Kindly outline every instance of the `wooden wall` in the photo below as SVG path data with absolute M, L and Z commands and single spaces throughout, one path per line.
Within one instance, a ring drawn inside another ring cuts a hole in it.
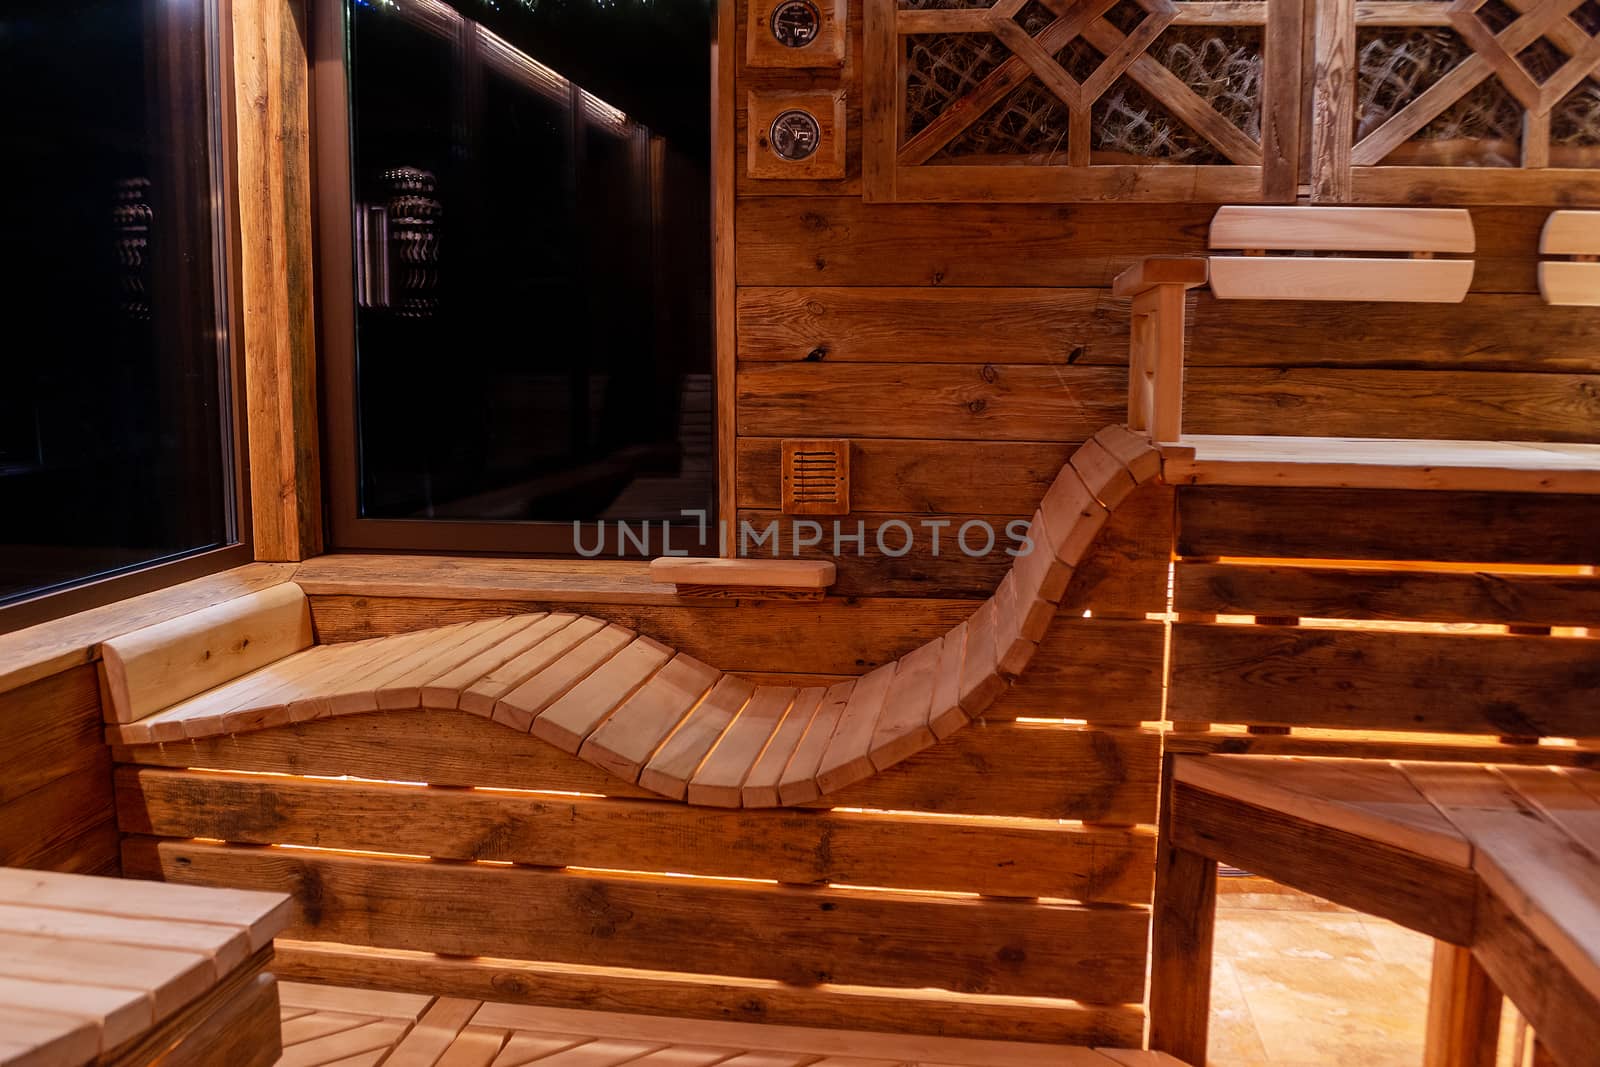
M 84 873 L 117 873 L 119 840 L 112 801 L 110 751 L 103 745 L 100 696 L 95 667 L 84 663 L 0 694 L 0 753 L 4 753 L 5 776 L 0 777 L 0 866 L 39 868 Z
M 766 522 L 778 506 L 778 441 L 785 437 L 841 437 L 853 440 L 852 524 L 908 516 L 1013 518 L 1027 515 L 1074 444 L 1125 413 L 1127 306 L 1108 294 L 1113 276 L 1143 255 L 1202 253 L 1215 204 L 867 204 L 860 197 L 860 10 L 853 3 L 849 57 L 842 71 L 788 72 L 746 66 L 744 4 L 738 7 L 735 384 L 728 394 L 736 427 L 736 500 L 741 516 Z M 1546 208 L 1473 208 L 1479 247 L 1473 293 L 1462 306 L 1216 302 L 1205 289 L 1193 296 L 1186 427 L 1194 432 L 1600 441 L 1600 309 L 1547 308 L 1536 295 L 1537 239 Z M 848 176 L 839 182 L 758 180 L 745 176 L 745 94 L 843 86 L 849 102 Z M 963 595 L 993 586 L 983 568 L 959 557 L 844 570 L 840 592 L 892 595 Z

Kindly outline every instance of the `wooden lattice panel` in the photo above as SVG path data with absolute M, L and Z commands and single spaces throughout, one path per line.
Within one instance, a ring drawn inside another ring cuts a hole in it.
M 1160 199 L 1292 200 L 1297 186 L 1302 6 L 1299 0 L 1268 0 L 1216 5 L 1177 0 L 1003 0 L 952 5 L 939 0 L 865 0 L 865 193 L 877 200 L 1037 200 Z
M 1311 187 L 1313 198 L 1324 201 L 1545 202 L 1600 198 L 1600 5 L 1591 0 L 1460 0 L 1437 2 L 1322 0 L 1317 7 Z

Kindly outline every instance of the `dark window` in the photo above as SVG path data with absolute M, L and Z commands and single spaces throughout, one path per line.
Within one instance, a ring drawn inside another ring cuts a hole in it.
M 228 544 L 235 539 L 223 316 L 219 314 L 218 204 L 215 11 L 202 0 L 7 0 L 0 13 L 0 215 L 5 339 L 0 354 L 0 604 Z
M 332 472 L 336 540 L 348 545 L 571 552 L 574 521 L 679 519 L 682 509 L 712 509 L 714 493 L 709 172 L 709 5 L 707 0 L 630 0 L 446 5 L 435 0 L 354 0 L 347 15 L 353 329 L 329 340 L 329 374 L 353 377 L 353 397 L 330 389 L 333 427 L 329 463 L 354 469 Z

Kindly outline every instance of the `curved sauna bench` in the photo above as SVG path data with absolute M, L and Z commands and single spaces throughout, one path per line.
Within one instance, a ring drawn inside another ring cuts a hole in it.
M 695 804 L 753 808 L 807 803 L 861 781 L 948 737 L 987 709 L 1028 667 L 1072 575 L 1114 508 L 1161 471 L 1160 453 L 1120 425 L 1103 430 L 1073 454 L 1032 516 L 1033 550 L 1019 557 L 991 598 L 951 631 L 857 679 L 806 688 L 759 684 L 728 674 L 619 625 L 585 615 L 555 612 L 507 616 L 346 644 L 312 645 L 304 594 L 291 584 L 106 642 L 103 648 L 114 744 L 149 744 L 247 732 L 340 715 L 424 709 L 463 710 L 540 738 L 649 791 Z

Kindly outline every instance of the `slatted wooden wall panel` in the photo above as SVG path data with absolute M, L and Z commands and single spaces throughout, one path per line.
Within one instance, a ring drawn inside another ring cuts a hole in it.
M 972 728 L 885 773 L 804 809 L 732 812 L 665 803 L 538 740 L 462 712 L 423 711 L 326 720 L 252 734 L 118 751 L 117 798 L 129 874 L 200 883 L 285 888 L 300 905 L 291 937 L 365 947 L 336 952 L 336 967 L 384 975 L 402 952 L 495 958 L 475 966 L 426 955 L 416 962 L 441 991 L 469 992 L 499 973 L 521 978 L 494 984 L 501 999 L 783 1021 L 1065 1041 L 1139 1039 L 1160 743 L 1156 731 L 1003 721 Z M 327 976 L 324 959 L 306 962 L 308 976 Z M 681 1003 L 686 984 L 705 991 L 696 1003 Z M 950 1012 L 950 991 L 972 995 Z
M 1424 740 L 1455 752 L 1510 761 L 1600 763 L 1600 573 L 1600 512 L 1593 498 L 1475 493 L 1217 488 L 1180 488 L 1174 602 L 1179 621 L 1172 632 L 1169 716 L 1178 723 L 1247 725 L 1256 736 L 1177 736 L 1176 746 L 1289 751 L 1350 741 L 1375 756 Z M 1541 738 L 1573 739 L 1554 746 L 1535 744 Z M 1370 731 L 1391 733 L 1386 742 L 1373 743 Z

